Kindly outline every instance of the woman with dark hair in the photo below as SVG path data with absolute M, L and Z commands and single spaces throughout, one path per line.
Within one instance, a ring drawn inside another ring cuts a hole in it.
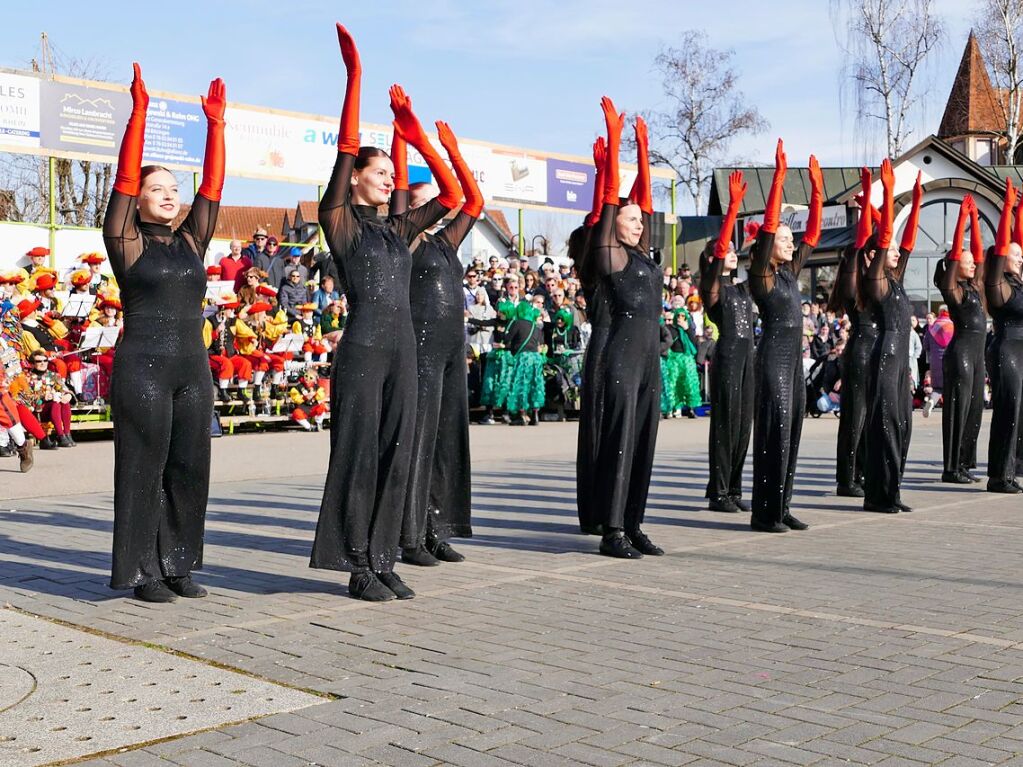
M 732 239 L 735 224 L 747 186 L 740 171 L 729 176 L 729 205 L 717 239 L 708 245 L 701 268 L 699 290 L 707 315 L 720 331 L 710 364 L 709 393 L 710 402 L 709 463 L 710 475 L 705 494 L 711 510 L 734 513 L 751 509 L 742 499 L 742 476 L 753 424 L 753 307 L 747 283 L 734 284 L 732 276 L 739 263 Z
M 869 409 L 866 428 L 866 454 L 870 456 L 864 467 L 864 510 L 885 513 L 909 512 L 913 510 L 901 500 L 900 489 L 912 433 L 912 397 L 909 350 L 911 305 L 902 282 L 915 241 L 922 190 L 919 174 L 913 193 L 912 207 L 899 247 L 893 243 L 894 204 L 893 199 L 894 173 L 890 160 L 886 159 L 881 164 L 880 177 L 884 194 L 879 229 L 861 252 L 865 261 L 870 260 L 860 283 L 861 305 L 874 313 L 881 330 L 871 361 L 872 373 L 868 393 Z M 869 197 L 869 188 L 864 190 L 865 197 Z
M 1009 224 L 1018 195 L 1008 179 L 994 249 L 988 255 L 984 278 L 987 305 L 994 322 L 994 335 L 989 349 L 988 368 L 992 386 L 992 415 L 988 456 L 988 492 L 1017 494 L 1023 491 L 1016 481 L 1016 459 L 1023 401 L 1023 276 L 1023 252 L 1021 248 L 1023 205 L 1017 213 L 1016 230 L 1010 243 Z
M 409 246 L 420 233 L 437 222 L 461 201 L 459 185 L 428 139 L 400 86 L 391 87 L 391 100 L 395 130 L 421 153 L 441 188 L 441 194 L 420 207 L 379 221 L 376 208 L 387 203 L 394 185 L 394 165 L 384 151 L 359 145 L 359 104 L 361 66 L 354 40 L 340 23 L 336 28 L 348 78 L 339 131 L 337 161 L 319 208 L 319 218 L 349 303 L 349 314 L 331 372 L 331 451 L 310 566 L 350 572 L 349 593 L 370 602 L 412 598 L 414 594 L 393 571 L 407 491 L 416 406 L 415 345 L 409 296 L 412 261 Z
M 820 238 L 823 197 L 823 180 L 816 158 L 811 155 L 809 164 L 811 191 L 809 218 L 801 244 L 795 248 L 791 229 L 780 222 L 782 194 L 787 165 L 781 139 L 776 148 L 776 167 L 765 208 L 764 219 L 751 250 L 750 291 L 759 309 L 762 327 L 754 368 L 755 405 L 752 509 L 751 530 L 776 533 L 807 529 L 807 525 L 793 516 L 789 509 L 805 408 L 805 390 L 801 349 L 803 331 L 802 302 L 798 282 L 799 273 Z
M 131 88 L 132 108 L 120 149 L 116 178 L 103 223 L 104 242 L 120 290 L 124 316 L 124 332 L 115 357 L 111 399 L 115 444 L 114 517 L 112 589 L 134 588 L 135 597 L 149 602 L 170 602 L 179 597 L 204 597 L 207 591 L 191 580 L 191 572 L 202 567 L 204 519 L 208 497 L 210 458 L 210 429 L 213 400 L 201 309 L 207 283 L 203 259 L 214 232 L 224 180 L 224 113 L 226 101 L 223 81 L 215 79 L 201 103 L 208 122 L 203 178 L 188 215 L 176 230 L 170 227 L 180 208 L 177 180 L 171 172 L 158 166 L 141 167 L 148 96 L 137 63 Z
M 983 251 L 978 211 L 972 196 L 966 194 L 961 205 L 951 250 L 937 266 L 934 281 L 948 307 L 954 329 L 951 341 L 945 349 L 942 364 L 943 378 L 942 393 L 943 397 L 942 418 L 943 462 L 942 483 L 969 484 L 978 480 L 969 470 L 974 465 L 984 403 L 986 319 L 982 297 L 983 285 Z M 970 250 L 964 250 L 963 243 L 967 217 L 971 224 Z
M 619 149 L 625 114 L 619 115 L 609 97 L 601 99 L 608 131 L 602 208 L 599 220 L 591 233 L 587 260 L 602 283 L 609 304 L 611 321 L 605 346 L 605 361 L 602 379 L 603 410 L 594 469 L 595 487 L 592 497 L 598 523 L 602 525 L 601 553 L 611 557 L 628 558 L 664 554 L 641 530 L 650 483 L 659 419 L 660 390 L 659 321 L 661 316 L 663 277 L 659 267 L 648 254 L 648 241 L 653 208 L 650 188 L 646 125 L 639 117 L 635 123 L 639 160 L 636 203 L 622 204 L 619 198 Z

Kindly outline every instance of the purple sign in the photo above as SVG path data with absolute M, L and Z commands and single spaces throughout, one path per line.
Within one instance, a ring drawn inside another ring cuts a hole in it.
M 551 158 L 547 160 L 547 206 L 584 211 L 590 211 L 595 180 L 595 169 L 591 166 Z

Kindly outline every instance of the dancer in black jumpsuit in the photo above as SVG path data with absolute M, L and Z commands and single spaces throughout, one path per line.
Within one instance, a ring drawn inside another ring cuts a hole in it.
M 191 579 L 190 572 L 202 567 L 204 521 L 208 496 L 210 460 L 210 430 L 213 395 L 203 334 L 202 300 L 206 290 L 203 257 L 214 233 L 224 177 L 224 84 L 215 79 L 202 103 L 208 124 L 203 180 L 186 218 L 175 231 L 170 226 L 180 207 L 174 174 L 158 166 L 141 167 L 148 96 L 137 64 L 131 88 L 133 106 L 119 154 L 117 176 L 103 222 L 104 243 L 121 292 L 125 326 L 114 364 L 111 397 L 115 450 L 113 563 L 110 587 L 118 589 L 134 588 L 135 597 L 152 602 L 169 602 L 179 597 L 205 597 L 206 591 Z
M 977 480 L 968 469 L 974 465 L 984 403 L 986 318 L 981 296 L 983 288 L 983 250 L 978 213 L 973 197 L 966 195 L 961 206 L 951 250 L 936 269 L 935 280 L 954 323 L 954 336 L 945 351 L 942 363 L 944 380 L 942 414 L 943 460 L 942 483 L 969 484 Z M 969 252 L 963 249 L 964 231 L 968 216 L 971 220 L 971 241 Z
M 415 596 L 393 571 L 407 492 L 416 406 L 415 341 L 409 303 L 412 240 L 461 202 L 457 183 L 427 139 L 403 91 L 395 85 L 390 91 L 396 130 L 424 156 L 441 189 L 441 196 L 407 213 L 378 220 L 375 207 L 387 202 L 393 187 L 393 164 L 383 151 L 370 147 L 359 148 L 358 110 L 361 67 L 353 39 L 340 24 L 337 32 L 349 77 L 339 133 L 337 162 L 319 207 L 319 219 L 346 292 L 349 310 L 345 331 L 337 349 L 331 375 L 331 451 L 310 566 L 351 572 L 349 594 L 372 602 Z
M 456 253 L 482 211 L 483 198 L 447 124 L 438 121 L 439 138 L 450 159 L 466 199 L 457 216 L 438 235 L 423 234 L 413 250 L 410 290 L 411 314 L 416 343 L 418 389 L 411 465 L 401 538 L 402 562 L 423 566 L 437 565 L 440 561 L 457 562 L 465 558 L 446 542 L 450 537 L 471 537 L 470 501 L 471 485 L 467 375 L 465 348 L 465 298 L 462 266 Z M 404 142 L 396 132 L 391 153 L 396 167 L 396 187 L 391 199 L 391 215 L 401 214 L 409 206 Z M 414 192 L 413 206 L 426 201 L 423 191 L 433 189 L 427 184 Z M 405 190 L 397 183 L 401 177 Z
M 987 305 L 994 322 L 994 337 L 989 349 L 988 370 L 992 385 L 992 415 L 988 456 L 988 492 L 1019 494 L 1023 489 L 1015 480 L 1016 458 L 1023 403 L 1023 261 L 1023 253 L 1017 240 L 1010 243 L 1008 222 L 1017 197 L 1011 181 L 1007 181 L 1004 202 L 995 247 L 988 255 L 984 278 Z M 1023 236 L 1017 220 L 1016 238 Z
M 609 98 L 602 100 L 608 131 L 603 205 L 600 219 L 592 233 L 589 258 L 603 285 L 610 308 L 611 321 L 606 342 L 602 389 L 603 409 L 594 468 L 595 486 L 592 498 L 598 523 L 604 527 L 599 551 L 606 555 L 625 558 L 664 554 L 641 530 L 651 476 L 659 419 L 660 390 L 659 321 L 661 315 L 663 279 L 658 265 L 647 255 L 650 217 L 652 213 L 647 164 L 640 161 L 639 172 L 644 175 L 640 204 L 620 207 L 618 155 L 624 116 L 618 114 Z M 645 125 L 637 119 L 637 143 L 643 156 L 646 144 Z
M 817 159 L 810 157 L 811 197 L 810 216 L 802 243 L 795 249 L 790 228 L 779 224 L 783 185 L 787 166 L 782 143 L 780 139 L 776 151 L 776 168 L 765 210 L 764 221 L 751 251 L 750 292 L 760 311 L 762 331 L 754 366 L 755 390 L 753 448 L 753 484 L 751 530 L 776 533 L 806 529 L 807 525 L 791 515 L 789 508 L 805 410 L 805 394 L 801 350 L 803 327 L 798 275 L 820 237 L 823 183 Z
M 753 307 L 747 284 L 733 284 L 732 276 L 739 263 L 732 240 L 733 230 L 747 186 L 740 171 L 729 177 L 730 202 L 718 238 L 708 246 L 700 274 L 700 295 L 708 317 L 720 330 L 711 363 L 709 384 L 711 408 L 709 438 L 709 478 L 705 494 L 712 510 L 735 513 L 751 509 L 742 500 L 742 479 L 753 423 Z
M 869 408 L 865 435 L 867 460 L 864 467 L 864 510 L 886 513 L 907 512 L 913 510 L 901 501 L 900 488 L 912 432 L 912 397 L 909 364 L 909 343 L 911 306 L 902 282 L 915 239 L 916 215 L 911 213 L 900 248 L 893 244 L 893 199 L 894 173 L 888 158 L 881 164 L 881 180 L 885 195 L 881 219 L 875 242 L 865 246 L 864 258 L 871 257 L 860 285 L 861 304 L 873 311 L 881 329 L 881 335 L 875 347 L 868 393 Z M 913 194 L 913 208 L 918 211 L 922 193 L 919 175 Z

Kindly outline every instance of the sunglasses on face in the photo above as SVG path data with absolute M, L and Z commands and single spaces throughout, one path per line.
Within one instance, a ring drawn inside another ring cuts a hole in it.
M 254 235 L 253 239 L 260 240 L 266 240 L 268 236 L 264 235 Z

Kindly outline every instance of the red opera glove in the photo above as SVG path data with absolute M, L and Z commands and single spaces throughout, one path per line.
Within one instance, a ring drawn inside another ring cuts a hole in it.
M 960 261 L 963 248 L 964 236 L 966 225 L 971 213 L 975 206 L 972 196 L 966 195 L 962 200 L 959 211 L 951 249 L 948 257 L 950 261 Z
M 400 135 L 398 131 L 394 131 L 392 135 L 392 141 L 390 154 L 394 167 L 394 190 L 408 191 L 408 185 L 407 143 Z
M 970 212 L 970 250 L 975 264 L 979 266 L 983 263 L 984 253 L 981 228 L 978 209 L 974 200 Z
M 145 121 L 149 101 L 149 97 L 142 79 L 139 64 L 133 63 L 134 74 L 130 89 L 133 104 L 119 151 L 117 171 L 113 189 L 122 194 L 133 197 L 138 197 L 140 189 L 141 166 L 144 146 Z
M 742 201 L 747 190 L 747 186 L 741 171 L 733 171 L 729 177 L 729 205 L 718 236 L 714 246 L 714 257 L 718 259 L 724 259 L 728 252 L 738 214 Z
M 619 202 L 620 172 L 619 165 L 620 141 L 625 119 L 625 113 L 618 113 L 613 101 L 605 95 L 600 102 L 604 113 L 607 132 L 607 143 L 603 199 L 604 204 L 617 206 Z
M 861 170 L 861 206 L 855 242 L 855 246 L 858 250 L 864 247 L 872 234 L 873 222 L 872 211 L 873 207 L 870 203 L 870 193 L 872 182 L 871 170 L 864 166 Z
M 448 124 L 442 121 L 437 121 L 436 125 L 438 132 L 439 140 L 449 157 L 462 190 L 465 200 L 461 210 L 473 218 L 478 218 L 482 211 L 484 203 L 484 198 L 469 167 L 460 152 L 456 138 Z
M 996 256 L 1007 256 L 1010 243 L 1010 223 L 1017 198 L 1016 191 L 1012 184 L 1011 179 L 1007 179 L 1001 214 L 997 231 L 994 252 Z M 1017 235 L 1021 235 L 1019 225 L 1017 225 Z M 1020 219 L 1020 215 L 1017 211 L 1017 223 Z
M 908 253 L 914 251 L 918 228 L 920 211 L 923 194 L 922 185 L 922 174 L 919 170 L 913 191 L 911 210 L 904 229 L 900 249 Z M 979 236 L 979 228 L 977 231 Z
M 394 127 L 401 137 L 419 151 L 425 160 L 440 190 L 437 201 L 449 210 L 457 207 L 461 201 L 461 190 L 454 175 L 431 144 L 418 119 L 411 110 L 411 101 L 399 85 L 392 85 L 390 91 L 392 112 L 394 112 Z
M 603 199 L 606 157 L 606 141 L 602 135 L 595 140 L 593 147 L 593 155 L 595 171 L 595 176 L 591 210 L 584 222 L 584 226 L 589 227 L 595 226 L 600 216 Z
M 635 137 L 637 148 L 637 162 L 638 172 L 629 198 L 630 202 L 637 204 L 645 214 L 652 215 L 653 209 L 649 157 L 649 141 L 647 125 L 641 116 L 637 116 L 635 122 Z
M 893 238 L 894 212 L 894 185 L 895 181 L 894 174 L 890 159 L 882 160 L 880 174 L 883 190 L 883 201 L 881 209 L 882 215 L 878 233 L 878 249 L 884 251 L 889 247 Z
M 869 211 L 874 224 L 879 223 L 880 219 L 880 211 L 872 205 L 869 205 Z M 853 199 L 861 210 L 867 207 L 864 201 L 864 196 L 862 192 L 854 196 Z
M 212 201 L 219 202 L 221 198 L 225 176 L 225 146 L 224 135 L 225 125 L 224 116 L 226 105 L 226 90 L 222 80 L 218 78 L 211 82 L 207 96 L 201 99 L 203 110 L 207 118 L 207 137 L 203 168 L 203 179 L 197 193 Z
M 767 233 L 775 233 L 780 223 L 780 215 L 783 193 L 783 188 L 787 167 L 787 162 L 782 139 L 779 139 L 776 146 L 775 165 L 775 170 L 765 207 L 764 220 L 760 230 Z
M 815 156 L 811 155 L 809 161 L 809 174 L 811 186 L 811 193 L 809 207 L 809 213 L 806 230 L 802 241 L 812 247 L 816 247 L 820 239 L 822 227 L 823 192 L 823 178 L 819 164 Z
M 338 152 L 357 156 L 360 144 L 359 118 L 361 85 L 361 62 L 354 40 L 345 27 L 337 22 L 336 27 L 341 54 L 347 71 L 347 82 L 339 129 L 337 145 Z

